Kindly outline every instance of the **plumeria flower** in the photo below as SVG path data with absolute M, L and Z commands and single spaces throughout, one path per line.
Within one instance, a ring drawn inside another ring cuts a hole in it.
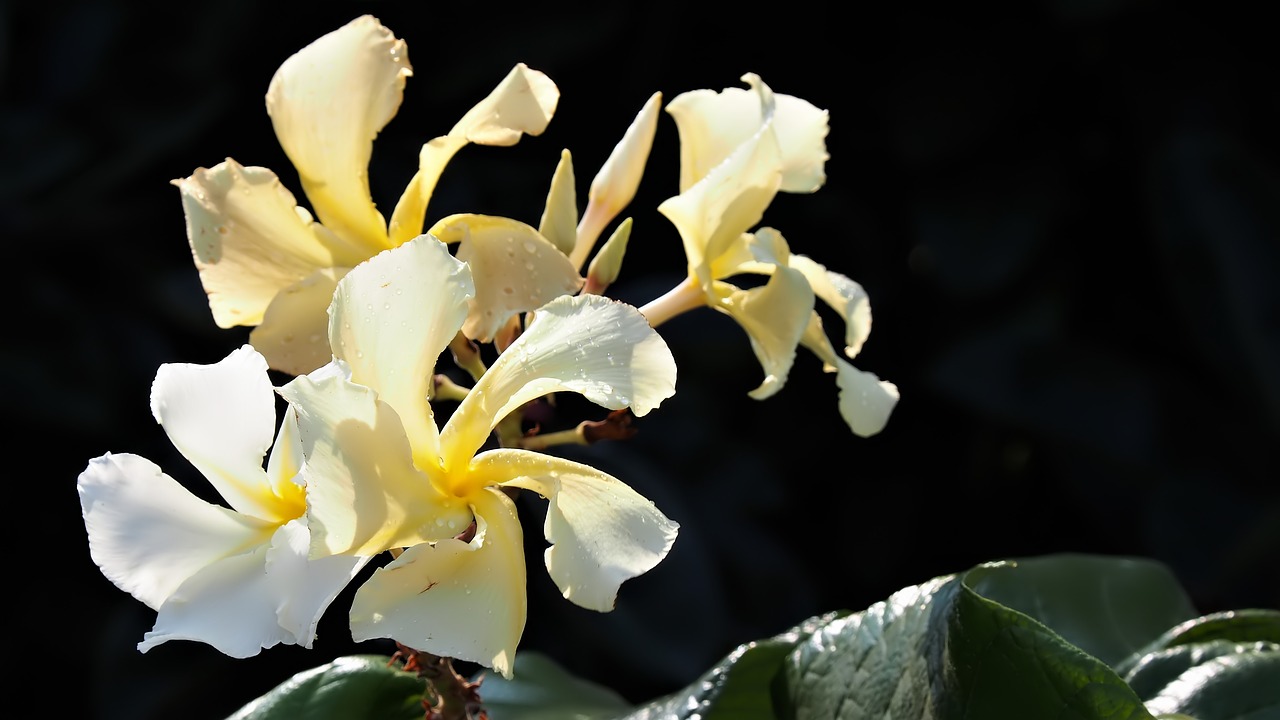
M 308 372 L 329 361 L 330 351 L 325 341 L 326 309 L 337 282 L 351 267 L 422 232 L 427 206 L 439 177 L 454 154 L 469 143 L 510 146 L 525 134 L 538 135 L 545 130 L 558 104 L 559 90 L 547 76 L 518 63 L 488 97 L 475 106 L 445 135 L 426 143 L 419 154 L 419 167 L 394 209 L 390 227 L 372 200 L 368 176 L 373 140 L 399 109 L 407 77 L 412 74 L 405 43 L 367 14 L 315 41 L 284 61 L 270 82 L 265 102 L 278 140 L 294 166 L 315 215 L 300 206 L 272 171 L 262 167 L 244 166 L 231 159 L 173 182 L 181 191 L 189 243 L 216 323 L 221 327 L 251 326 L 250 343 L 267 357 L 271 368 L 296 375 Z
M 151 411 L 179 452 L 212 484 L 230 508 L 201 500 L 152 462 L 137 455 L 107 453 L 90 461 L 77 483 L 92 558 L 107 578 L 158 613 L 156 622 L 137 647 L 144 652 L 171 639 L 206 642 L 229 656 L 244 658 L 280 643 L 312 647 L 321 614 L 370 558 L 356 555 L 308 560 L 310 539 L 304 514 L 305 498 L 298 471 L 302 457 L 294 415 L 286 412 L 265 470 L 262 461 L 272 443 L 276 397 L 263 356 L 246 344 L 213 365 L 165 364 L 158 371 L 151 392 Z
M 580 606 L 602 612 L 612 609 L 621 583 L 648 571 L 667 555 L 679 526 L 622 481 L 587 465 L 530 450 L 487 447 L 497 423 L 522 405 L 552 392 L 573 391 L 609 409 L 629 408 L 641 417 L 673 394 L 676 371 L 671 351 L 638 311 L 625 303 L 594 295 L 557 297 L 535 311 L 533 321 L 481 376 L 439 430 L 428 398 L 437 359 L 462 328 L 474 290 L 470 266 L 456 259 L 439 239 L 424 235 L 357 266 L 340 281 L 329 311 L 333 364 L 287 383 L 280 391 L 296 410 L 303 442 L 313 556 L 364 555 L 405 548 L 355 592 L 350 619 L 353 639 L 392 638 L 415 649 L 490 666 L 508 678 L 526 617 L 525 568 L 522 530 L 510 492 L 523 488 L 547 499 L 545 566 L 565 597 Z
M 899 396 L 896 386 L 850 364 L 870 334 L 871 315 L 867 294 L 858 283 L 804 256 L 791 253 L 782 235 L 767 227 L 751 233 L 778 192 L 814 192 L 825 183 L 827 112 L 797 97 L 774 94 L 755 73 L 743 76 L 750 89 L 700 90 L 680 95 L 666 107 L 677 123 L 681 144 L 680 194 L 663 202 L 658 209 L 678 228 L 688 260 L 687 280 L 641 309 L 655 327 L 677 314 L 705 305 L 729 315 L 747 332 L 754 351 L 766 374 L 763 382 L 749 394 L 756 399 L 770 398 L 784 386 L 801 344 L 814 352 L 827 372 L 837 372 L 840 413 L 855 434 L 866 437 L 882 431 Z M 823 300 L 847 323 L 843 358 L 831 346 L 815 307 L 815 300 Z M 762 286 L 744 289 L 728 281 L 741 274 L 767 275 L 769 280 Z

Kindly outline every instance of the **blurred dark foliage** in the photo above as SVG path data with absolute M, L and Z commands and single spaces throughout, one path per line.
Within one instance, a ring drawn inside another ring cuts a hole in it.
M 876 325 L 858 365 L 900 385 L 903 399 L 884 433 L 868 441 L 851 437 L 837 415 L 834 379 L 803 351 L 782 394 L 760 403 L 745 396 L 762 378 L 743 333 L 725 317 L 701 310 L 661 328 L 681 367 L 677 396 L 637 423 L 638 437 L 574 452 L 625 479 L 683 525 L 672 555 L 651 574 L 624 584 L 616 611 L 597 615 L 562 600 L 541 567 L 540 502 L 528 501 L 529 622 L 521 647 L 548 652 L 574 671 L 641 702 L 684 685 L 739 643 L 767 636 L 827 609 L 861 609 L 902 587 L 989 560 L 1064 551 L 1146 556 L 1168 564 L 1202 611 L 1280 606 L 1280 127 L 1273 25 L 1233 4 L 1053 0 L 942 9 L 915 3 L 845 6 L 791 3 L 702 16 L 677 3 L 596 3 L 565 11 L 534 3 L 517 10 L 422 2 L 150 3 L 90 1 L 0 3 L 0 235 L 13 252 L 3 372 L 9 383 L 10 542 L 21 562 L 8 581 L 18 677 L 57 673 L 61 709 L 83 718 L 221 718 L 295 672 L 351 652 L 389 652 L 389 645 L 352 645 L 343 619 L 350 593 L 338 597 L 314 650 L 281 647 L 233 661 L 200 644 L 171 642 L 144 655 L 134 649 L 155 614 L 105 580 L 90 561 L 73 484 L 89 458 L 107 451 L 140 453 L 204 491 L 148 414 L 149 384 L 161 362 L 216 362 L 248 336 L 214 327 L 188 249 L 175 179 L 227 158 L 271 168 L 306 203 L 266 116 L 263 96 L 274 69 L 295 50 L 362 13 L 374 13 L 407 43 L 414 68 L 399 112 L 374 144 L 373 194 L 387 214 L 413 171 L 419 144 L 444 132 L 518 61 L 550 74 L 563 94 L 549 131 L 511 148 L 465 148 L 445 173 L 427 221 L 462 210 L 508 215 L 536 225 L 560 149 L 572 150 L 580 193 L 650 93 L 738 87 L 745 71 L 831 111 L 827 186 L 812 196 L 780 196 L 765 218 L 799 251 L 861 282 L 870 292 Z M 676 191 L 677 136 L 665 113 L 641 193 L 627 212 L 636 222 L 624 271 L 612 294 L 639 303 L 665 290 L 685 272 L 678 236 L 655 207 Z M 559 407 L 565 424 L 605 413 L 567 397 Z

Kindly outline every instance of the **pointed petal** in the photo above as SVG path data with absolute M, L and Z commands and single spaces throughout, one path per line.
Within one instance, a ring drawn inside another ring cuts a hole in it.
M 483 664 L 510 678 L 514 654 L 526 621 L 525 564 L 521 526 L 514 503 L 499 490 L 484 490 L 474 495 L 477 531 L 470 544 L 453 539 L 413 546 L 378 571 L 356 591 L 351 608 L 351 632 L 355 642 L 385 637 L 437 655 Z
M 281 506 L 288 506 L 292 509 L 285 513 L 295 518 L 301 518 L 305 511 L 305 491 L 300 473 L 304 457 L 295 412 L 285 412 L 267 463 L 267 480 L 271 487 Z
M 339 280 L 349 269 L 336 267 L 317 270 L 305 278 L 281 290 L 269 304 L 260 324 L 250 332 L 250 342 L 266 359 L 272 369 L 293 375 L 306 374 L 328 362 L 332 356 L 327 336 L 328 320 L 328 308 Z
M 752 348 L 767 376 L 761 384 L 749 395 L 758 401 L 770 397 L 784 386 L 795 358 L 797 347 L 803 335 L 814 307 L 814 294 L 802 273 L 786 267 L 777 267 L 765 286 L 732 292 L 720 306 L 728 312 L 748 334 Z
M 499 329 L 514 314 L 535 309 L 556 297 L 577 292 L 584 282 L 566 256 L 530 226 L 509 218 L 470 214 L 456 214 L 438 221 L 428 233 L 448 244 L 459 243 L 457 258 L 470 266 L 475 282 L 475 295 L 468 304 L 468 314 L 462 330 L 467 337 L 482 343 L 491 342 Z
M 434 460 L 438 455 L 438 433 L 428 399 L 437 359 L 462 326 L 468 302 L 476 294 L 469 269 L 450 254 L 447 247 L 432 237 L 421 237 L 382 253 L 352 270 L 339 282 L 330 314 L 329 336 L 333 355 L 349 364 L 353 382 L 375 389 L 380 400 L 391 405 L 399 416 L 416 457 Z
M 371 558 L 367 556 L 334 556 L 309 560 L 310 535 L 303 517 L 279 527 L 266 554 L 266 573 L 276 604 L 277 622 L 293 637 L 293 642 L 306 648 L 311 648 L 316 636 L 316 630 L 321 617 L 330 604 Z
M 313 558 L 336 554 L 374 555 L 384 550 L 453 536 L 463 531 L 472 520 L 465 506 L 435 490 L 438 477 L 425 475 L 425 469 L 438 465 L 438 457 L 429 458 L 430 464 L 418 467 L 400 419 L 390 405 L 379 401 L 374 391 L 333 374 L 323 377 L 301 376 L 279 390 L 297 414 L 306 460 L 303 470 L 308 502 L 307 516 L 312 538 Z
M 109 453 L 91 460 L 76 482 L 92 558 L 110 581 L 153 609 L 158 609 L 177 587 L 201 569 L 219 560 L 266 541 L 272 531 L 271 525 L 200 500 L 153 463 L 137 455 Z
M 523 134 L 540 135 L 546 128 L 558 104 L 559 90 L 546 75 L 519 62 L 488 96 L 474 107 L 444 136 L 438 137 L 425 144 L 420 151 L 419 167 L 394 210 L 391 223 L 391 236 L 393 245 L 402 243 L 421 233 L 427 208 L 440 176 L 456 152 L 470 143 L 485 145 L 508 146 L 516 144 Z
M 816 295 L 832 308 L 844 319 L 846 328 L 844 354 L 851 359 L 856 357 L 869 335 L 871 328 L 871 313 L 868 295 L 861 285 L 844 275 L 830 271 L 824 266 L 803 255 L 792 255 L 789 262 L 791 267 L 804 273 Z
M 445 468 L 465 467 L 498 421 L 524 403 L 553 392 L 567 391 L 580 393 L 590 400 L 611 410 L 629 406 L 637 416 L 643 416 L 675 392 L 676 367 L 669 347 L 634 307 L 602 296 L 559 297 L 538 310 L 531 325 L 490 367 L 452 414 L 441 434 Z
M 230 159 L 209 169 L 199 168 L 189 178 L 172 181 L 180 189 L 190 247 L 216 322 L 223 329 L 239 325 L 258 325 L 274 295 L 320 268 L 355 264 L 372 253 L 366 248 L 348 246 L 312 220 L 307 211 L 297 206 L 294 196 L 282 186 L 275 174 L 262 167 L 244 167 Z
M 613 609 L 620 584 L 653 568 L 669 553 L 680 526 L 665 516 L 653 503 L 616 478 L 591 467 L 557 457 L 522 450 L 508 449 L 485 452 L 476 458 L 472 471 L 496 480 L 506 475 L 505 484 L 532 490 L 550 501 L 544 527 L 546 539 L 553 545 L 544 552 L 547 569 L 565 597 L 581 607 L 603 612 Z
M 224 558 L 202 569 L 181 585 L 159 609 L 154 627 L 138 645 L 139 651 L 145 652 L 170 640 L 187 640 L 203 642 L 232 657 L 244 658 L 256 655 L 263 649 L 282 643 L 291 644 L 295 642 L 293 635 L 278 624 L 275 601 L 265 571 L 267 547 L 263 545 L 243 553 Z
M 760 90 L 764 85 L 757 76 L 748 75 L 743 78 L 752 89 L 727 88 L 718 93 L 710 90 L 696 90 L 680 94 L 668 104 L 667 111 L 676 121 L 681 150 L 680 190 L 686 190 L 732 153 L 736 147 L 756 133 L 765 121 Z M 829 131 L 828 112 L 794 96 L 770 93 L 774 104 L 773 128 L 780 149 L 783 175 L 779 190 L 787 192 L 813 192 L 825 183 L 824 164 L 829 157 L 824 141 Z
M 283 516 L 263 466 L 264 457 L 271 444 L 275 423 L 275 395 L 264 358 L 250 346 L 243 345 L 215 364 L 166 363 L 159 368 L 151 390 L 151 411 L 173 444 L 209 481 L 234 510 L 276 523 L 293 519 Z
M 330 230 L 352 243 L 362 243 L 378 249 L 388 247 L 385 222 L 372 201 L 367 174 L 373 140 L 399 109 L 407 76 L 412 74 L 405 44 L 369 14 L 319 38 L 286 60 L 273 76 L 267 92 L 267 110 L 280 143 L 296 169 L 317 216 Z

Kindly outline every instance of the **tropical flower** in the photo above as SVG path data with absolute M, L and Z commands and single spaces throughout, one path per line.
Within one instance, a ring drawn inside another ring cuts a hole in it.
M 483 373 L 439 430 L 429 398 L 436 360 L 463 327 L 474 285 L 468 265 L 456 259 L 439 239 L 425 235 L 363 262 L 340 281 L 330 308 L 329 336 L 334 358 L 330 366 L 287 383 L 280 391 L 296 410 L 305 450 L 308 509 L 314 556 L 365 555 L 407 547 L 356 591 L 351 610 L 351 632 L 356 642 L 383 636 L 434 654 L 481 663 L 508 677 L 527 613 L 522 531 L 510 493 L 522 487 L 547 499 L 545 565 L 567 600 L 597 611 L 611 610 L 621 583 L 650 570 L 668 554 L 679 526 L 623 482 L 588 465 L 515 447 L 484 449 L 499 421 L 522 405 L 552 392 L 573 391 L 609 409 L 629 408 L 641 417 L 674 393 L 675 365 L 669 349 L 636 308 L 601 296 L 559 296 L 536 310 L 528 327 Z
M 304 512 L 305 500 L 298 472 L 302 456 L 293 413 L 286 413 L 265 469 L 262 460 L 272 442 L 276 398 L 263 357 L 247 344 L 213 365 L 165 364 L 158 371 L 151 392 L 151 411 L 179 452 L 196 467 L 228 503 L 230 509 L 200 499 L 150 461 L 137 455 L 107 453 L 90 461 L 77 483 L 92 558 L 109 580 L 159 613 L 154 626 L 137 646 L 144 652 L 171 639 L 202 641 L 233 657 L 248 657 L 279 643 L 312 646 L 321 613 L 370 558 L 358 555 L 307 560 L 310 541 Z
M 756 399 L 770 398 L 784 386 L 801 344 L 823 361 L 824 371 L 837 373 L 840 413 L 855 434 L 866 437 L 882 430 L 899 397 L 896 386 L 850 364 L 870 334 L 871 315 L 867 294 L 858 283 L 802 255 L 792 254 L 781 234 L 768 227 L 751 233 L 778 192 L 813 193 L 825 183 L 827 112 L 801 99 L 773 93 L 756 74 L 742 76 L 751 89 L 699 90 L 679 95 L 666 107 L 677 123 L 681 146 L 680 194 L 664 201 L 658 209 L 678 228 L 688 260 L 687 280 L 641 309 L 655 327 L 675 315 L 705 305 L 731 316 L 748 334 L 754 351 L 766 374 L 763 382 L 749 394 Z M 846 326 L 844 359 L 834 350 L 815 308 L 815 298 L 824 301 L 844 319 Z M 727 280 L 744 273 L 769 276 L 765 285 L 744 289 Z
M 251 326 L 250 343 L 267 357 L 271 368 L 298 375 L 327 363 L 331 353 L 325 341 L 326 309 L 337 281 L 355 264 L 422 233 L 427 206 L 439 177 L 454 154 L 469 143 L 510 146 L 525 134 L 538 135 L 546 128 L 558 104 L 559 90 L 547 76 L 518 63 L 491 94 L 474 107 L 446 134 L 423 145 L 417 171 L 398 202 L 389 225 L 372 200 L 368 176 L 373 140 L 398 110 L 407 77 L 412 74 L 405 43 L 367 14 L 320 38 L 287 59 L 273 76 L 266 97 L 267 110 L 280 144 L 294 166 L 315 215 L 300 206 L 274 173 L 264 167 L 244 166 L 229 158 L 209 169 L 199 168 L 188 178 L 172 181 L 181 191 L 189 243 L 216 323 L 221 327 Z

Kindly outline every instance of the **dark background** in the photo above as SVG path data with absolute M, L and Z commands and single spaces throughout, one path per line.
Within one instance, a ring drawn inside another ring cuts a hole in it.
M 835 381 L 803 350 L 783 392 L 761 403 L 745 396 L 762 378 L 743 333 L 729 319 L 703 309 L 662 327 L 681 369 L 677 396 L 637 423 L 638 437 L 577 453 L 634 485 L 683 526 L 672 553 L 654 572 L 625 584 L 613 614 L 587 612 L 561 599 L 541 566 L 540 503 L 529 498 L 529 622 L 520 648 L 550 653 L 573 671 L 640 702 L 685 685 L 738 644 L 768 636 L 827 609 L 862 609 L 900 588 L 988 560 L 1069 551 L 1150 557 L 1169 565 L 1201 611 L 1280 606 L 1280 187 L 1274 27 L 1230 4 L 1057 0 L 941 10 L 916 3 L 842 7 L 800 3 L 746 6 L 699 14 L 690 3 L 594 3 L 572 11 L 534 4 L 515 12 L 456 3 L 138 3 L 116 2 L 0 2 L 1 235 L 16 258 L 6 308 L 13 334 L 2 344 L 11 458 L 8 535 L 20 562 L 9 578 L 19 675 L 55 675 L 67 713 L 98 718 L 223 717 L 295 672 L 351 652 L 385 652 L 376 642 L 353 648 L 345 626 L 346 593 L 326 617 L 315 649 L 281 647 L 234 661 L 203 645 L 173 641 L 144 655 L 134 649 L 155 614 L 105 580 L 90 561 L 73 485 L 89 459 L 106 451 L 141 453 L 196 488 L 200 483 L 148 414 L 149 385 L 161 362 L 216 362 L 248 336 L 214 327 L 186 241 L 176 179 L 227 158 L 271 168 L 307 204 L 271 129 L 263 98 L 272 73 L 290 53 L 363 13 L 373 13 L 407 43 L 413 69 L 400 111 L 373 146 L 373 196 L 389 215 L 425 141 L 444 133 L 518 61 L 548 73 L 563 94 L 548 132 L 509 148 L 466 147 L 445 172 L 427 221 L 462 210 L 512 216 L 535 225 L 561 148 L 573 151 L 580 194 L 650 93 L 738 87 L 745 71 L 831 111 L 827 186 L 812 196 L 780 196 L 765 217 L 799 251 L 861 282 L 871 294 L 875 330 L 856 364 L 898 384 L 903 398 L 885 432 L 868 441 L 851 436 L 837 414 Z M 663 113 L 645 182 L 628 213 L 635 221 L 625 272 L 611 294 L 640 304 L 666 289 L 685 272 L 678 236 L 655 207 L 676 190 L 678 148 L 674 123 Z

